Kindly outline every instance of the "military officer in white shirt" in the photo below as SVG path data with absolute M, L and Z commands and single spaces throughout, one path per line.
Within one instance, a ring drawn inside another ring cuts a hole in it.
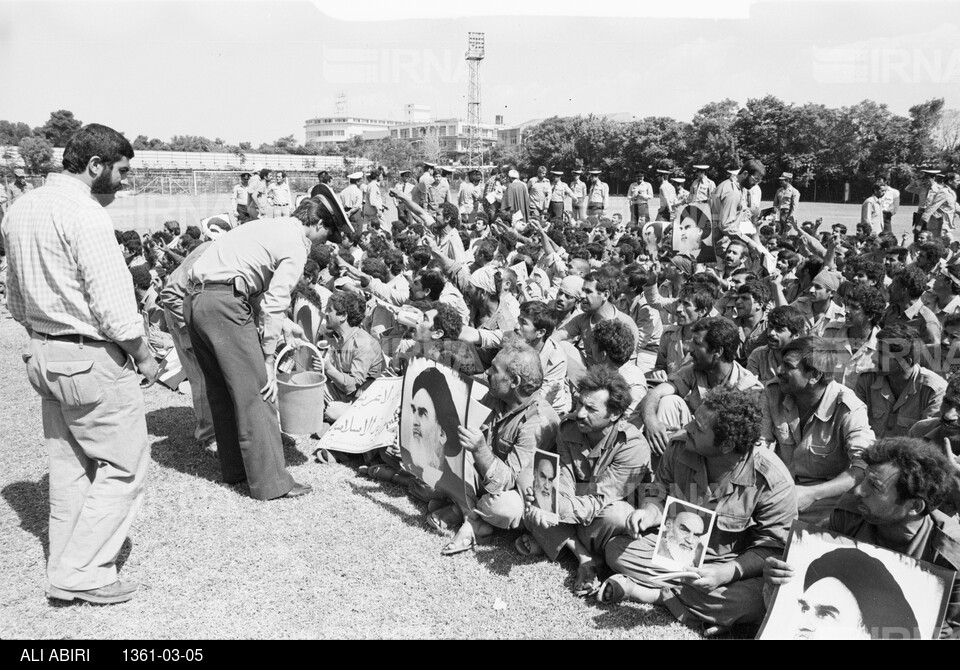
M 695 171 L 695 178 L 691 186 L 687 202 L 692 203 L 705 202 L 709 202 L 711 194 L 717 185 L 707 176 L 706 172 L 710 165 L 702 164 L 692 166 Z
M 650 220 L 649 205 L 649 201 L 653 199 L 654 195 L 653 188 L 651 184 L 645 180 L 645 170 L 637 170 L 637 180 L 630 184 L 627 196 L 630 204 L 631 224 L 640 224 L 645 223 Z

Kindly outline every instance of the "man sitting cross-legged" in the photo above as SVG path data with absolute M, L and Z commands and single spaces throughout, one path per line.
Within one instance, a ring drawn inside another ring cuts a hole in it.
M 494 527 L 506 529 L 518 528 L 523 517 L 524 503 L 520 492 L 532 486 L 535 449 L 553 449 L 560 419 L 542 394 L 543 375 L 538 353 L 518 338 L 509 336 L 504 346 L 494 359 L 487 373 L 490 394 L 496 401 L 496 411 L 483 431 L 462 426 L 457 430 L 462 447 L 473 454 L 474 466 L 480 482 L 477 505 L 469 513 L 451 542 L 441 550 L 444 555 L 456 554 L 470 549 L 494 532 Z
M 600 365 L 589 369 L 579 382 L 579 409 L 561 422 L 556 442 L 560 463 L 557 517 L 534 507 L 534 496 L 531 490 L 524 491 L 527 503 L 523 523 L 530 532 L 518 538 L 515 547 L 523 555 L 545 554 L 554 561 L 562 549 L 568 548 L 580 562 L 573 591 L 578 595 L 591 595 L 599 586 L 597 571 L 603 547 L 609 538 L 623 531 L 627 515 L 633 510 L 624 500 L 650 478 L 650 448 L 640 431 L 622 419 L 631 401 L 630 390 L 625 380 L 609 365 Z
M 781 554 L 797 511 L 794 482 L 787 468 L 771 450 L 756 446 L 761 430 L 762 415 L 760 393 L 720 387 L 709 392 L 684 431 L 670 442 L 657 468 L 657 483 L 640 508 L 627 515 L 622 534 L 610 540 L 605 547 L 606 563 L 617 574 L 607 580 L 598 594 L 599 602 L 610 603 L 626 600 L 666 606 L 680 622 L 707 624 L 707 634 L 719 632 L 739 623 L 758 623 L 763 615 L 762 574 L 765 557 Z M 652 563 L 658 535 L 655 531 L 662 521 L 667 495 L 716 511 L 716 520 L 708 542 L 703 566 L 695 570 L 697 578 L 656 579 L 672 571 Z

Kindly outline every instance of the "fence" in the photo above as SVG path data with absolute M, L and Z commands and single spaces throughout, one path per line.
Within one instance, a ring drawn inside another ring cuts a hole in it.
M 239 183 L 240 170 L 231 171 L 195 170 L 160 170 L 140 169 L 131 171 L 127 178 L 127 190 L 135 194 L 190 195 L 230 193 L 235 185 Z M 313 171 L 285 172 L 291 193 L 309 192 L 317 182 L 317 173 Z M 344 176 L 335 176 L 330 184 L 333 189 L 338 191 L 346 186 L 347 182 Z
M 239 154 L 216 152 L 188 152 L 136 150 L 131 163 L 131 169 L 168 170 L 196 170 L 251 171 L 264 168 L 291 171 L 341 171 L 350 167 L 363 168 L 371 164 L 369 160 L 356 157 L 284 154 L 271 154 L 249 153 Z M 0 156 L 7 168 L 24 167 L 17 146 L 0 146 Z M 52 163 L 59 168 L 62 164 L 63 148 L 54 148 Z

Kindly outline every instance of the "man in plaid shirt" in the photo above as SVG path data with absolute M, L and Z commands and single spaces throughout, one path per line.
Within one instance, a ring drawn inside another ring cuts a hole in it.
M 134 154 L 130 143 L 116 130 L 93 123 L 74 133 L 64 149 L 62 174 L 51 174 L 44 186 L 24 195 L 11 207 L 1 227 L 9 261 L 7 304 L 12 316 L 25 327 L 31 339 L 24 355 L 28 378 L 41 398 L 45 438 L 50 460 L 50 500 L 48 580 L 49 598 L 107 604 L 131 600 L 138 585 L 119 581 L 115 562 L 143 498 L 145 479 L 150 458 L 139 370 L 151 385 L 158 377 L 158 366 L 147 345 L 130 278 L 108 214 L 102 209 L 112 202 Z

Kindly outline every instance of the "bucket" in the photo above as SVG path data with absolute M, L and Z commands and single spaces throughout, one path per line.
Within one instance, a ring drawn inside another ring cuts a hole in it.
M 278 372 L 278 366 L 284 355 L 296 351 L 287 345 L 276 358 L 274 368 L 277 379 L 279 416 L 281 430 L 286 433 L 296 435 L 307 435 L 319 432 L 323 426 L 325 375 L 321 372 L 312 371 Z M 302 346 L 312 348 L 317 358 L 321 358 L 322 354 L 315 346 L 305 341 Z

